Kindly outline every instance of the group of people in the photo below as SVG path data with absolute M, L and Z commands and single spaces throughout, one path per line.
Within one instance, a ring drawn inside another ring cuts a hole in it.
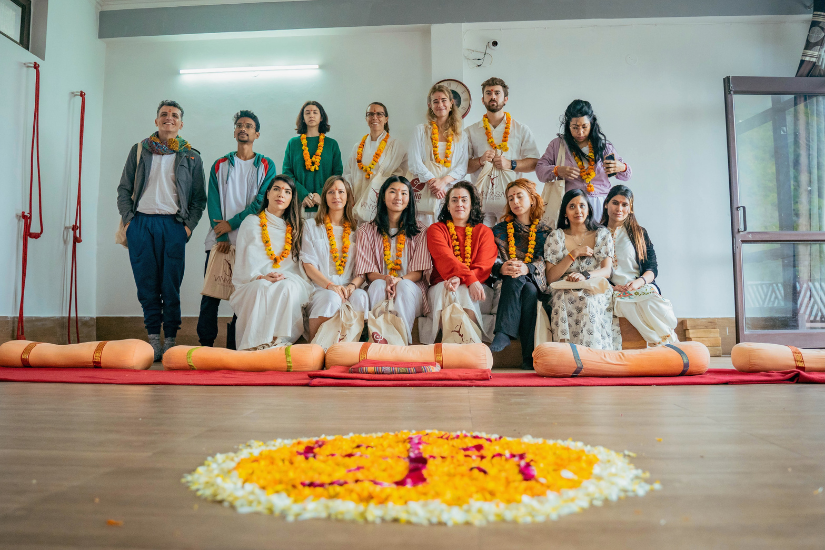
M 183 108 L 174 101 L 162 101 L 156 114 L 157 131 L 131 149 L 118 188 L 118 203 L 146 328 L 157 359 L 174 344 L 180 324 L 180 287 L 184 270 L 184 247 L 205 209 L 211 226 L 205 242 L 206 254 L 234 252 L 230 305 L 235 313 L 228 330 L 227 348 L 251 350 L 294 343 L 303 335 L 311 341 L 323 323 L 337 315 L 345 302 L 365 316 L 390 297 L 410 343 L 416 317 L 421 343 L 433 344 L 442 328 L 440 314 L 447 301 L 458 304 L 492 351 L 502 351 L 515 337 L 521 340 L 523 367 L 531 369 L 537 319 L 545 312 L 549 321 L 548 339 L 602 349 L 622 349 L 618 317 L 627 317 L 651 346 L 675 341 L 676 316 L 656 285 L 657 265 L 652 242 L 634 216 L 632 191 L 624 185 L 611 186 L 610 177 L 628 181 L 632 172 L 605 137 L 589 102 L 577 99 L 566 108 L 560 133 L 540 156 L 530 129 L 504 111 L 510 91 L 502 79 L 492 78 L 482 84 L 482 102 L 487 111 L 481 121 L 464 129 L 451 90 L 438 84 L 430 89 L 425 123 L 417 125 L 408 149 L 390 135 L 388 107 L 379 102 L 369 103 L 365 117 L 369 129 L 344 162 L 337 142 L 326 135 L 331 126 L 324 108 L 316 101 L 305 102 L 296 120 L 296 136 L 288 142 L 280 174 L 271 159 L 253 151 L 261 128 L 257 115 L 245 109 L 233 116 L 237 150 L 217 160 L 210 168 L 207 191 L 201 157 L 179 133 L 183 126 Z M 212 346 L 218 334 L 218 298 L 203 295 L 198 326 L 200 345 Z M 524 174 L 532 172 L 547 185 L 542 195 Z M 560 188 L 560 203 L 547 195 L 551 182 Z

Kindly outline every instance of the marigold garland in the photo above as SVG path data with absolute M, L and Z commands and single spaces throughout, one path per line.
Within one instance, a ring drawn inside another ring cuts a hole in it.
M 574 153 L 574 158 L 580 170 L 580 176 L 587 185 L 586 189 L 588 193 L 593 193 L 595 189 L 591 181 L 595 176 L 595 158 L 592 143 L 588 140 L 588 150 L 587 159 L 589 164 L 587 168 L 584 167 L 582 161 L 577 154 Z
M 284 260 L 289 256 L 292 246 L 292 226 L 287 221 L 286 226 L 286 230 L 284 248 L 280 255 L 276 256 L 272 248 L 268 230 L 266 212 L 264 211 L 259 214 L 261 232 L 262 230 L 262 239 L 267 255 L 273 262 L 273 268 L 280 268 L 280 262 Z
M 405 234 L 403 232 L 398 235 L 396 246 L 396 253 L 394 262 L 392 259 L 390 251 L 390 240 L 387 234 L 383 235 L 384 260 L 390 276 L 395 277 L 397 276 L 402 267 L 402 256 L 406 240 Z
M 350 244 L 351 225 L 349 221 L 344 221 L 343 225 L 342 246 L 340 259 L 336 243 L 330 216 L 326 215 L 324 220 L 326 232 L 330 246 L 331 255 L 336 267 L 336 271 L 338 275 L 343 275 L 346 266 Z
M 455 226 L 452 221 L 447 221 L 446 224 L 451 237 L 451 242 L 454 255 L 459 260 L 468 267 L 471 265 L 472 247 L 472 237 L 473 227 L 469 225 L 465 226 L 465 255 L 462 260 L 460 248 Z
M 482 121 L 488 143 L 495 149 L 498 149 L 502 151 L 509 151 L 508 141 L 511 127 L 511 115 L 507 112 L 505 112 L 505 127 L 501 143 L 497 145 L 492 135 L 492 128 L 489 122 L 487 114 L 484 115 Z
M 528 249 L 524 259 L 524 263 L 528 264 L 532 262 L 536 244 L 536 240 L 537 226 L 540 220 L 534 220 L 530 225 L 528 237 Z M 512 221 L 507 224 L 508 246 L 508 251 L 511 260 L 517 259 L 514 234 L 514 225 Z
M 451 159 L 453 136 L 452 130 L 450 131 L 446 141 L 445 152 L 445 158 L 441 159 L 438 152 L 439 133 L 437 125 L 435 122 L 431 122 L 431 138 L 434 162 L 447 168 L 451 166 Z
M 373 170 L 377 164 L 386 146 L 390 136 L 387 132 L 385 136 L 378 145 L 377 149 L 373 156 L 372 162 L 366 166 L 362 165 L 363 151 L 364 147 L 369 134 L 365 135 L 358 146 L 356 159 L 358 168 L 364 172 L 367 180 L 371 178 L 373 174 Z
M 310 171 L 310 172 L 319 170 L 324 144 L 325 134 L 321 133 L 319 137 L 318 147 L 314 155 L 310 157 L 307 144 L 307 138 L 306 134 L 301 134 L 300 139 L 301 140 L 303 156 L 306 170 Z
M 484 524 L 492 521 L 541 522 L 629 496 L 642 496 L 661 485 L 646 483 L 648 475 L 630 464 L 625 456 L 602 447 L 592 447 L 576 441 L 549 441 L 528 436 L 518 439 L 480 433 L 425 431 L 337 436 L 293 440 L 251 441 L 237 452 L 216 455 L 181 480 L 203 498 L 234 506 L 240 512 L 262 512 L 285 516 L 287 520 L 325 518 L 375 522 L 396 521 L 423 524 Z

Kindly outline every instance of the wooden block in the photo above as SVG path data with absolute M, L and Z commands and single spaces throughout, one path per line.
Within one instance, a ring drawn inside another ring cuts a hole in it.
M 643 341 L 627 341 L 623 339 L 622 344 L 622 349 L 626 350 L 647 349 L 647 342 L 642 340 Z
M 620 330 L 623 341 L 644 341 L 644 339 L 635 327 L 624 317 L 619 317 Z
M 721 337 L 716 337 L 714 338 L 693 338 L 685 339 L 688 341 L 699 342 L 709 347 L 721 347 Z
M 722 355 L 722 348 L 720 347 L 708 347 L 709 352 L 711 357 L 721 357 Z
M 714 319 L 683 319 L 684 329 L 718 329 L 717 321 Z
M 685 338 L 711 338 L 720 336 L 719 329 L 685 329 Z

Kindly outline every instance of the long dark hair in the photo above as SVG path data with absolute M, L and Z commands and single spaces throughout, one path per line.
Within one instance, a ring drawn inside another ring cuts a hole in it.
M 318 129 L 319 133 L 325 134 L 330 131 L 330 127 L 327 115 L 323 107 L 319 102 L 312 100 L 305 102 L 301 108 L 296 121 L 296 131 L 298 135 L 307 133 L 307 125 L 304 116 L 304 110 L 307 106 L 312 105 L 318 107 L 321 117 L 321 121 Z
M 292 241 L 292 253 L 293 259 L 297 261 L 299 257 L 301 245 L 303 226 L 303 220 L 300 210 L 300 204 L 298 200 L 298 192 L 294 181 L 290 176 L 283 174 L 275 176 L 268 186 L 266 190 L 262 204 L 257 213 L 259 215 L 267 209 L 268 205 L 268 195 L 276 181 L 287 183 L 292 191 L 292 199 L 283 214 L 282 219 L 293 227 Z
M 557 222 L 557 228 L 562 229 L 566 229 L 570 227 L 570 223 L 566 216 L 566 209 L 569 203 L 576 197 L 582 197 L 588 206 L 588 212 L 584 224 L 588 231 L 593 231 L 599 228 L 600 226 L 593 218 L 593 210 L 585 192 L 580 189 L 573 189 L 567 191 L 563 197 Z
M 390 238 L 390 232 L 388 210 L 386 204 L 386 193 L 391 184 L 398 182 L 403 183 L 407 187 L 409 195 L 409 201 L 407 207 L 401 215 L 399 222 L 399 232 L 404 232 L 407 238 L 412 238 L 420 232 L 416 218 L 415 195 L 409 180 L 402 176 L 391 176 L 385 180 L 380 189 L 378 196 L 377 212 L 373 222 L 376 226 L 380 234 L 386 235 Z
M 644 237 L 644 229 L 639 224 L 633 211 L 634 200 L 632 191 L 626 185 L 617 185 L 612 187 L 605 200 L 602 215 L 601 224 L 607 226 L 609 219 L 607 208 L 610 201 L 617 196 L 621 196 L 626 197 L 630 205 L 630 212 L 623 223 L 623 226 L 627 232 L 633 243 L 640 261 L 646 260 L 646 245 Z
M 459 181 L 452 186 L 447 192 L 441 209 L 437 218 L 439 222 L 445 223 L 453 220 L 449 211 L 449 204 L 451 193 L 457 189 L 465 189 L 469 193 L 471 201 L 471 208 L 469 218 L 467 223 L 471 226 L 475 226 L 481 224 L 484 218 L 484 214 L 481 209 L 481 205 L 475 187 L 467 181 Z
M 374 102 L 369 103 L 368 108 L 373 105 L 377 105 L 383 108 L 384 110 L 385 117 L 384 130 L 389 134 L 390 130 L 388 121 L 389 115 L 387 107 L 382 103 L 380 102 L 374 101 Z
M 569 151 L 577 156 L 583 162 L 586 156 L 574 139 L 570 130 L 570 125 L 573 118 L 587 117 L 591 125 L 589 137 L 591 144 L 595 162 L 598 163 L 602 160 L 608 142 L 598 123 L 597 118 L 590 103 L 584 100 L 576 99 L 568 105 L 561 120 L 563 131 L 562 135 Z

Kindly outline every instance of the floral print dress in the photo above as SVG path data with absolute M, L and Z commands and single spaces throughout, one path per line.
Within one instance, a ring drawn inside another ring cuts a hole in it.
M 621 350 L 621 335 L 617 319 L 613 315 L 612 288 L 602 294 L 595 294 L 579 289 L 550 289 L 551 298 L 548 312 L 552 337 L 554 342 L 568 342 L 596 349 L 611 350 Z M 608 228 L 598 228 L 596 236 L 593 257 L 578 257 L 568 269 L 563 277 L 571 273 L 597 270 L 603 260 L 614 256 L 614 244 Z M 546 238 L 544 256 L 546 261 L 557 265 L 569 252 L 565 240 L 565 235 L 563 229 L 556 229 Z

